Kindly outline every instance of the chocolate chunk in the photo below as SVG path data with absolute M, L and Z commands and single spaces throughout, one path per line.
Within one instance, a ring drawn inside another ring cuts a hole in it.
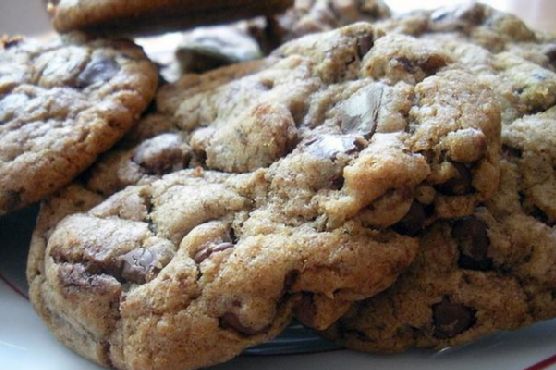
M 404 69 L 406 72 L 411 73 L 415 73 L 415 67 L 414 65 L 408 58 L 404 57 L 399 57 L 395 59 Z
M 182 70 L 192 73 L 200 74 L 211 70 L 233 63 L 224 55 L 218 54 L 217 52 L 213 53 L 204 50 L 188 49 L 183 48 L 176 52 L 182 66 Z
M 403 235 L 414 236 L 420 231 L 422 230 L 425 225 L 427 215 L 424 205 L 416 201 L 414 201 L 406 215 L 395 225 L 392 227 L 395 231 Z
M 180 170 L 184 168 L 188 161 L 188 153 L 184 153 L 182 149 L 182 142 L 181 137 L 177 134 L 167 133 L 155 137 L 145 141 L 135 149 L 133 160 L 146 170 L 148 174 L 160 175 Z
M 108 81 L 120 71 L 121 67 L 115 60 L 104 57 L 97 57 L 87 64 L 85 68 L 77 78 L 76 87 L 81 88 L 85 88 L 92 85 L 104 83 Z
M 359 135 L 369 139 L 375 132 L 377 125 L 377 121 L 383 93 L 383 87 L 379 84 L 374 84 L 370 86 L 362 89 L 341 104 L 340 109 L 341 131 L 345 134 L 350 134 Z
M 212 248 L 212 251 L 213 253 L 222 251 L 228 249 L 235 247 L 233 246 L 235 245 L 229 242 L 223 242 Z
M 433 313 L 434 336 L 440 339 L 448 339 L 462 333 L 472 327 L 476 323 L 475 310 L 462 304 L 452 302 L 445 296 L 440 303 L 436 304 L 432 307 Z
M 464 163 L 452 162 L 452 164 L 456 170 L 456 175 L 446 182 L 438 186 L 438 189 L 442 194 L 454 196 L 455 195 L 465 195 L 473 193 L 472 179 L 473 180 L 471 171 L 467 167 Z
M 208 258 L 212 252 L 210 248 L 207 247 L 200 250 L 195 254 L 194 259 L 195 263 L 199 264 Z
M 419 64 L 419 66 L 426 75 L 432 75 L 437 73 L 440 68 L 446 65 L 446 60 L 443 58 L 437 55 L 432 55 L 424 62 Z
M 405 57 L 399 57 L 395 59 L 403 68 L 407 73 L 413 74 L 417 72 L 417 67 L 421 69 L 425 75 L 431 75 L 436 73 L 442 66 L 446 65 L 446 61 L 439 56 L 432 55 L 423 62 L 418 63 L 414 61 L 412 61 Z
M 195 254 L 194 259 L 195 263 L 199 264 L 208 258 L 214 253 L 215 253 L 229 249 L 234 247 L 234 244 L 233 244 L 229 242 L 223 242 L 219 244 L 214 246 L 209 246 L 200 250 Z
M 502 145 L 502 153 L 504 157 L 504 158 L 509 159 L 518 158 L 522 158 L 523 152 L 521 149 L 508 146 L 509 145 Z
M 143 248 L 138 248 L 127 253 L 120 257 L 122 262 L 121 269 L 121 273 L 122 278 L 132 283 L 143 284 L 147 281 L 147 274 L 155 268 L 155 265 L 159 258 L 153 251 Z
M 374 37 L 372 36 L 365 36 L 357 39 L 357 50 L 360 60 L 362 60 L 370 49 L 373 47 L 374 43 Z
M 546 213 L 537 207 L 535 206 L 533 206 L 531 211 L 529 212 L 531 216 L 542 223 L 549 224 L 549 218 Z
M 492 261 L 488 256 L 488 248 L 490 243 L 487 232 L 487 224 L 481 220 L 474 217 L 466 217 L 454 222 L 452 229 L 452 236 L 456 241 L 460 254 L 458 265 L 463 268 L 467 269 L 484 271 L 492 268 Z
M 544 52 L 548 59 L 549 63 L 556 65 L 556 44 L 549 44 L 544 50 Z
M 0 44 L 4 49 L 8 49 L 18 45 L 19 44 L 24 40 L 23 37 L 15 36 L 13 37 L 4 37 L 0 38 Z
M 304 292 L 300 300 L 296 305 L 294 309 L 294 314 L 297 319 L 302 323 L 308 326 L 312 326 L 317 313 L 317 309 L 316 305 L 314 301 L 314 293 Z
M 246 336 L 250 336 L 262 333 L 266 331 L 268 327 L 265 327 L 261 329 L 257 329 L 253 328 L 243 325 L 238 317 L 235 313 L 231 312 L 227 312 L 219 318 L 219 324 L 221 328 L 227 330 L 231 329 L 241 334 Z
M 74 264 L 70 263 L 64 263 L 59 267 L 58 275 L 62 284 L 66 288 L 81 288 L 85 290 L 89 290 L 110 293 L 118 293 L 120 285 L 116 279 L 108 274 L 102 273 L 97 274 L 89 272 L 83 264 L 79 263 Z
M 342 136 L 325 135 L 321 137 L 308 142 L 307 151 L 312 154 L 320 158 L 327 158 L 333 160 L 335 160 L 340 153 L 351 154 L 355 153 L 363 148 L 362 138 L 348 135 Z
M 206 151 L 202 149 L 198 148 L 195 148 L 194 153 L 193 152 L 196 161 L 201 165 L 204 166 L 206 166 L 207 158 L 208 156 Z
M 230 240 L 232 244 L 237 244 L 237 243 L 239 239 L 234 228 L 232 226 L 229 231 L 229 240 Z
M 336 190 L 340 190 L 343 186 L 345 181 L 344 177 L 341 174 L 337 174 L 339 175 L 333 177 L 330 181 L 330 188 Z

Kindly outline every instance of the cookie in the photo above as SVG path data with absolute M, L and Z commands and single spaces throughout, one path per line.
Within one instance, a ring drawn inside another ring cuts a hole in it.
M 474 215 L 447 222 L 434 223 L 420 238 L 420 251 L 413 266 L 389 289 L 378 296 L 355 305 L 350 312 L 323 334 L 347 347 L 363 351 L 396 352 L 413 347 L 440 348 L 464 344 L 483 336 L 502 330 L 514 330 L 538 321 L 556 317 L 556 301 L 553 293 L 556 286 L 556 229 L 554 225 L 555 149 L 556 109 L 547 112 L 527 117 L 514 123 L 512 133 L 506 136 L 505 158 L 502 162 L 502 185 L 496 196 L 483 207 L 477 208 Z M 521 131 L 514 135 L 514 130 Z
M 536 219 L 540 222 L 553 227 L 556 222 L 556 174 L 555 170 L 556 146 L 556 106 L 544 112 L 525 116 L 509 124 L 504 126 L 502 134 L 504 158 L 515 165 L 515 170 L 520 176 L 513 176 L 517 179 L 511 191 L 502 191 L 490 202 L 494 203 L 492 209 L 496 211 L 496 215 L 503 216 L 507 214 L 522 212 Z
M 24 207 L 47 196 L 68 183 L 94 161 L 97 155 L 110 148 L 135 123 L 154 95 L 157 85 L 157 71 L 141 50 L 129 41 L 88 40 L 85 36 L 75 34 L 48 42 L 29 39 L 3 38 L 0 43 L 0 214 Z
M 441 9 L 433 11 L 423 11 L 391 18 L 378 22 L 376 26 L 393 38 L 413 37 L 420 41 L 426 39 L 435 43 L 470 72 L 481 78 L 495 90 L 502 108 L 502 123 L 510 123 L 524 115 L 544 111 L 556 103 L 556 66 L 555 59 L 556 41 L 552 37 L 538 33 L 530 29 L 516 16 L 504 13 L 479 3 L 473 3 L 468 5 Z
M 183 73 L 196 73 L 205 72 L 215 68 L 230 64 L 258 59 L 274 50 L 287 41 L 314 33 L 327 31 L 361 21 L 373 21 L 390 16 L 389 8 L 381 1 L 358 1 L 352 0 L 342 1 L 333 0 L 317 1 L 297 0 L 288 10 L 281 14 L 266 18 L 260 17 L 223 26 L 203 27 L 184 33 L 183 40 L 176 51 L 176 57 Z
M 112 150 L 108 153 L 73 187 L 44 204 L 33 240 L 28 267 L 31 301 L 58 338 L 85 357 L 115 368 L 193 368 L 213 364 L 236 356 L 243 348 L 273 338 L 294 316 L 310 327 L 324 329 L 340 317 L 352 303 L 385 290 L 414 259 L 418 244 L 412 236 L 433 219 L 456 217 L 493 194 L 498 173 L 500 111 L 490 89 L 469 73 L 450 66 L 450 59 L 432 46 L 411 57 L 427 66 L 415 79 L 406 81 L 378 81 L 368 74 L 373 48 L 381 37 L 371 25 L 360 24 L 292 41 L 264 60 L 222 68 L 203 75 L 189 75 L 159 90 L 155 108 Z M 96 204 L 99 196 L 106 200 L 86 212 L 78 212 Z
M 237 355 L 245 348 L 268 340 L 280 333 L 289 322 L 293 313 L 307 320 L 318 320 L 328 313 L 322 310 L 316 315 L 314 305 L 331 301 L 348 302 L 362 295 L 372 295 L 390 285 L 400 271 L 410 263 L 417 246 L 413 239 L 390 233 L 373 231 L 355 222 L 347 223 L 334 230 L 320 231 L 316 222 L 296 222 L 277 212 L 279 208 L 290 206 L 270 189 L 279 178 L 280 168 L 276 168 L 276 174 L 261 171 L 241 175 L 188 170 L 170 175 L 149 185 L 127 188 L 85 213 L 75 213 L 56 224 L 51 218 L 59 212 L 93 204 L 97 201 L 92 193 L 69 188 L 64 195 L 62 205 L 50 202 L 39 218 L 39 230 L 48 224 L 42 238 L 35 233 L 29 264 L 30 296 L 36 309 L 61 341 L 82 355 L 103 365 L 123 369 L 149 368 L 158 369 L 190 369 L 217 363 Z
M 450 66 L 450 58 L 431 43 L 414 53 L 414 49 L 403 50 L 407 60 L 422 64 L 404 81 L 385 78 L 391 71 L 377 70 L 383 45 L 380 36 L 373 42 L 364 41 L 361 33 L 371 37 L 372 27 L 357 25 L 326 34 L 304 38 L 287 44 L 266 60 L 236 65 L 198 76 L 185 76 L 180 82 L 161 88 L 157 98 L 157 111 L 147 116 L 116 148 L 105 155 L 89 172 L 85 181 L 87 187 L 106 196 L 126 186 L 140 183 L 169 172 L 199 165 L 207 169 L 236 173 L 242 173 L 268 166 L 298 146 L 312 147 L 320 156 L 334 159 L 339 151 L 355 152 L 358 158 L 330 172 L 330 181 L 335 183 L 334 195 L 317 206 L 327 214 L 327 224 L 337 225 L 361 213 L 372 227 L 388 227 L 399 222 L 411 207 L 421 216 L 414 227 L 418 230 L 429 220 L 471 214 L 476 203 L 491 196 L 497 187 L 499 148 L 499 108 L 488 87 L 470 74 Z M 334 54 L 327 55 L 319 51 L 336 46 Z M 359 138 L 355 150 L 346 137 Z M 360 49 L 365 42 L 370 49 L 362 55 Z M 342 135 L 342 141 L 330 139 L 328 135 Z M 440 106 L 448 107 L 435 115 Z
M 78 30 L 107 35 L 122 34 L 149 34 L 195 27 L 201 25 L 222 23 L 263 14 L 272 14 L 285 10 L 292 4 L 292 0 L 272 0 L 268 1 L 236 0 L 232 1 L 212 0 L 203 2 L 176 0 L 169 0 L 162 2 L 144 1 L 106 0 L 99 1 L 95 0 L 53 0 L 48 3 L 48 10 L 56 30 L 62 33 Z
M 295 0 L 293 6 L 283 13 L 266 19 L 258 19 L 249 21 L 249 31 L 257 40 L 263 51 L 270 52 L 289 40 L 320 32 L 329 31 L 336 28 L 353 24 L 362 21 L 371 22 L 390 17 L 390 8 L 381 0 Z
M 533 41 L 540 35 L 526 26 L 524 22 L 517 16 L 499 11 L 485 4 L 475 2 L 465 3 L 433 10 L 419 11 L 399 15 L 377 22 L 376 26 L 388 32 L 396 32 L 416 36 L 426 33 L 440 33 L 472 39 L 476 43 L 488 50 L 494 52 L 499 52 L 507 48 L 508 44 Z
M 413 347 L 440 348 L 464 344 L 483 336 L 502 330 L 514 330 L 538 321 L 556 317 L 556 303 L 553 292 L 556 285 L 556 193 L 556 111 L 553 91 L 556 74 L 546 52 L 550 47 L 551 41 L 525 29 L 523 24 L 515 17 L 492 12 L 488 9 L 490 20 L 478 22 L 475 13 L 486 10 L 481 4 L 448 14 L 442 17 L 447 24 L 457 24 L 459 28 L 437 31 L 430 27 L 414 27 L 422 13 L 389 23 L 391 34 L 381 39 L 404 40 L 404 27 L 419 29 L 417 40 L 422 43 L 438 42 L 459 67 L 474 72 L 477 77 L 492 87 L 502 107 L 502 168 L 501 185 L 494 197 L 475 209 L 472 215 L 433 223 L 419 237 L 420 251 L 413 266 L 390 288 L 382 294 L 354 305 L 349 313 L 323 334 L 350 348 L 364 351 L 397 352 Z M 475 35 L 489 35 L 488 40 L 498 40 L 495 44 Z M 391 73 L 390 78 L 408 78 L 404 75 Z M 380 54 L 386 59 L 392 58 L 386 51 Z M 427 14 L 425 24 L 432 22 Z M 393 47 L 390 55 L 398 51 Z

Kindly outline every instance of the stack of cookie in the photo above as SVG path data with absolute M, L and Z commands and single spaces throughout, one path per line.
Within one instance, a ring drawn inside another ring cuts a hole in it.
M 0 54 L 0 213 L 6 213 L 43 199 L 29 254 L 27 274 L 33 306 L 57 338 L 77 353 L 104 366 L 122 369 L 193 369 L 229 360 L 246 348 L 273 339 L 294 319 L 345 346 L 366 351 L 394 352 L 413 347 L 443 347 L 465 343 L 498 330 L 509 330 L 556 316 L 556 86 L 556 40 L 528 29 L 519 19 L 480 4 L 392 17 L 382 2 L 347 0 L 299 0 L 282 15 L 236 24 L 268 57 L 251 61 L 220 59 L 232 64 L 198 74 L 185 74 L 174 83 L 157 83 L 157 70 L 138 46 L 111 35 L 136 35 L 284 11 L 289 1 L 183 1 L 145 2 L 76 0 L 49 5 L 55 27 L 65 34 L 50 44 L 4 37 Z

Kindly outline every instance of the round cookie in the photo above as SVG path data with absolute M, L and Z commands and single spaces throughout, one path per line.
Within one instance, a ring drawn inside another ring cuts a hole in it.
M 113 36 L 115 34 L 149 34 L 194 27 L 201 25 L 221 23 L 261 15 L 273 14 L 285 10 L 292 4 L 292 0 L 269 0 L 265 1 L 245 0 L 210 0 L 201 2 L 190 0 L 168 0 L 160 1 L 138 0 L 53 0 L 48 2 L 48 11 L 52 18 L 52 22 L 56 30 L 62 33 L 78 30 Z
M 110 148 L 135 123 L 154 95 L 157 85 L 157 71 L 141 50 L 129 41 L 88 40 L 84 35 L 75 34 L 48 42 L 15 38 L 2 38 L 0 42 L 0 214 L 26 206 L 47 196 L 68 183 L 94 161 L 97 155 Z
M 111 197 L 86 213 L 75 213 L 56 224 L 57 215 L 96 203 L 96 196 L 73 186 L 66 190 L 61 203 L 49 202 L 43 209 L 33 241 L 29 263 L 30 297 L 36 309 L 61 341 L 82 355 L 103 365 L 123 369 L 191 369 L 218 363 L 239 354 L 246 347 L 269 340 L 283 330 L 295 313 L 310 320 L 319 320 L 326 312 L 320 310 L 317 318 L 309 305 L 313 302 L 350 302 L 359 297 L 373 295 L 389 286 L 400 272 L 412 261 L 417 245 L 413 239 L 388 232 L 374 231 L 352 221 L 330 231 L 321 231 L 317 221 L 296 222 L 277 210 L 292 207 L 271 189 L 280 178 L 281 168 L 274 173 L 263 171 L 240 175 L 188 170 L 169 175 L 149 185 L 127 188 Z
M 416 232 L 429 220 L 454 217 L 472 213 L 477 202 L 489 198 L 497 187 L 499 148 L 499 107 L 489 87 L 466 72 L 452 65 L 449 57 L 431 43 L 415 48 L 415 40 L 400 40 L 400 58 L 421 66 L 399 78 L 388 78 L 399 70 L 381 68 L 376 56 L 382 52 L 382 35 L 376 35 L 369 25 L 359 24 L 323 34 L 302 38 L 286 44 L 265 60 L 235 65 L 201 75 L 186 75 L 178 82 L 161 88 L 157 97 L 157 111 L 146 116 L 115 149 L 106 154 L 88 173 L 85 182 L 86 188 L 108 195 L 128 185 L 140 183 L 183 168 L 199 166 L 228 173 L 243 173 L 266 167 L 285 156 L 295 147 L 308 147 L 322 159 L 335 160 L 341 152 L 354 160 L 341 163 L 327 175 L 334 184 L 327 195 L 316 200 L 331 227 L 361 214 L 369 226 L 385 228 L 398 223 L 411 209 L 417 217 L 415 225 L 401 224 L 398 231 L 410 234 Z
M 369 25 L 360 24 L 292 41 L 264 61 L 231 66 L 198 76 L 190 75 L 160 90 L 154 110 L 81 179 L 83 187 L 71 187 L 44 204 L 31 247 L 28 275 L 32 303 L 59 339 L 79 353 L 102 364 L 119 368 L 191 368 L 218 363 L 238 354 L 243 348 L 273 338 L 294 316 L 313 328 L 325 329 L 344 313 L 352 302 L 373 296 L 387 288 L 414 259 L 418 243 L 412 236 L 431 220 L 465 214 L 495 191 L 498 168 L 500 114 L 491 90 L 465 71 L 449 68 L 451 60 L 438 49 L 428 48 L 414 56 L 408 51 L 407 57 L 430 66 L 412 81 L 378 81 L 368 76 L 367 60 L 380 35 Z M 99 195 L 108 199 L 84 213 L 78 213 L 97 203 Z M 444 106 L 441 117 L 430 114 Z
M 376 23 L 376 27 L 387 33 L 390 40 L 384 39 L 384 44 L 391 49 L 382 51 L 392 56 L 396 51 L 393 41 L 410 37 L 417 45 L 427 40 L 443 50 L 459 63 L 458 68 L 464 68 L 491 86 L 496 93 L 502 109 L 502 123 L 507 124 L 524 115 L 546 110 L 556 103 L 556 70 L 555 55 L 556 42 L 553 37 L 535 32 L 527 27 L 523 21 L 514 15 L 503 13 L 481 3 L 472 3 L 467 5 L 440 9 L 435 11 L 421 11 L 391 18 Z M 414 67 L 408 64 L 409 69 Z
M 420 251 L 413 265 L 393 286 L 380 295 L 355 305 L 352 310 L 323 334 L 348 347 L 363 351 L 396 352 L 412 347 L 431 347 L 438 348 L 463 344 L 500 330 L 513 330 L 540 320 L 556 317 L 556 301 L 554 295 L 556 284 L 556 196 L 556 107 L 550 110 L 521 118 L 503 127 L 504 155 L 501 186 L 497 194 L 482 207 L 478 208 L 473 215 L 448 222 L 435 223 L 420 238 Z
M 376 26 L 389 33 L 393 32 L 406 34 L 414 36 L 420 36 L 427 33 L 449 34 L 456 37 L 460 37 L 469 39 L 488 50 L 494 52 L 504 51 L 510 44 L 534 41 L 540 36 L 534 31 L 528 28 L 520 18 L 512 14 L 501 12 L 485 4 L 477 2 L 470 2 L 442 8 L 434 10 L 420 11 L 399 15 L 377 22 Z
M 293 39 L 319 32 L 329 31 L 336 28 L 353 24 L 360 21 L 371 22 L 390 17 L 390 8 L 381 0 L 295 0 L 293 6 L 283 13 L 263 20 L 259 19 L 249 21 L 249 30 L 258 42 L 262 50 L 268 53 L 277 48 L 284 43 Z
M 554 228 L 556 141 L 556 108 L 542 112 L 553 105 L 556 76 L 550 54 L 552 41 L 531 31 L 517 17 L 497 12 L 481 4 L 431 12 L 421 12 L 384 22 L 380 27 L 392 33 L 383 38 L 385 49 L 380 55 L 388 55 L 387 47 L 394 40 L 408 39 L 398 33 L 416 35 L 420 43 L 437 42 L 461 68 L 468 70 L 493 88 L 502 107 L 502 133 L 503 153 L 501 186 L 497 194 L 482 207 L 477 208 L 473 215 L 451 221 L 435 223 L 420 236 L 420 252 L 411 268 L 390 289 L 378 296 L 355 305 L 350 312 L 323 334 L 351 348 L 365 351 L 396 352 L 412 347 L 443 347 L 462 344 L 499 330 L 512 330 L 531 323 L 556 316 L 556 305 L 552 296 L 555 285 L 556 232 Z M 408 78 L 403 74 L 399 77 L 392 73 L 389 78 Z

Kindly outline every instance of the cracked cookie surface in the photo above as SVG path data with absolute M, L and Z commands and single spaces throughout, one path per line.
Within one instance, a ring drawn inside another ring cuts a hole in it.
M 556 112 L 552 90 L 554 81 L 554 66 L 546 53 L 552 41 L 541 37 L 525 27 L 517 17 L 495 12 L 479 4 L 468 8 L 428 13 L 423 19 L 423 12 L 386 23 L 395 30 L 389 38 L 400 38 L 399 31 L 417 34 L 421 42 L 436 40 L 458 65 L 465 69 L 473 70 L 479 79 L 489 81 L 503 109 L 501 179 L 501 185 L 494 196 L 470 215 L 447 222 L 435 222 L 419 235 L 420 250 L 413 265 L 384 293 L 354 305 L 351 310 L 323 335 L 349 347 L 365 351 L 398 352 L 411 347 L 429 347 L 440 348 L 463 344 L 500 330 L 514 330 L 537 321 L 555 318 L 556 256 L 555 201 L 556 177 Z
M 3 38 L 0 43 L 0 214 L 26 206 L 45 197 L 68 183 L 95 160 L 97 155 L 110 148 L 136 121 L 154 95 L 157 84 L 156 70 L 140 49 L 130 42 L 120 41 L 87 40 L 84 36 L 76 34 L 46 43 L 31 39 Z
M 337 316 L 337 306 L 384 290 L 412 260 L 417 246 L 413 239 L 390 232 L 372 231 L 354 220 L 330 231 L 321 230 L 318 221 L 291 220 L 288 215 L 277 213 L 280 208 L 291 206 L 272 187 L 280 178 L 280 168 L 274 174 L 262 170 L 247 174 L 227 174 L 208 171 L 187 170 L 169 175 L 148 185 L 127 188 L 85 213 L 74 213 L 79 209 L 88 208 L 99 202 L 100 196 L 75 186 L 67 188 L 60 197 L 43 205 L 29 258 L 30 297 L 38 312 L 61 341 L 82 355 L 103 365 L 124 369 L 189 369 L 217 363 L 239 354 L 246 347 L 269 340 L 281 332 L 295 314 L 314 325 L 328 326 Z M 333 304 L 335 308 L 330 313 L 323 309 Z
M 532 180 L 523 162 L 504 159 L 502 163 L 502 183 L 499 193 L 484 207 L 477 208 L 473 215 L 447 222 L 435 223 L 420 236 L 420 250 L 413 265 L 397 281 L 391 288 L 377 296 L 354 305 L 348 313 L 323 334 L 327 337 L 350 348 L 363 351 L 384 352 L 399 352 L 411 347 L 440 348 L 464 344 L 501 330 L 515 330 L 537 321 L 550 319 L 556 316 L 556 301 L 553 296 L 556 285 L 556 230 L 546 215 L 530 204 L 554 203 L 554 198 L 547 197 L 554 189 L 543 175 L 533 175 L 546 190 L 540 203 L 521 195 L 530 191 L 526 181 Z
M 413 78 L 381 78 L 391 70 L 369 68 L 380 53 L 382 35 L 364 23 L 288 42 L 265 60 L 227 67 L 202 75 L 189 75 L 159 91 L 155 108 L 81 179 L 81 185 L 71 186 L 44 204 L 30 252 L 28 270 L 31 298 L 39 313 L 61 340 L 79 353 L 104 365 L 127 369 L 146 368 L 195 368 L 230 359 L 246 347 L 273 338 L 294 316 L 310 327 L 325 329 L 346 311 L 351 303 L 374 295 L 387 288 L 412 261 L 418 245 L 412 236 L 435 219 L 465 216 L 495 191 L 498 175 L 500 111 L 490 88 L 471 74 L 451 66 L 451 58 L 435 47 L 402 49 L 403 56 L 420 68 Z
M 158 33 L 171 30 L 181 30 L 201 25 L 222 23 L 258 15 L 267 15 L 286 10 L 293 2 L 290 0 L 269 0 L 265 1 L 243 0 L 210 0 L 202 2 L 190 0 L 169 0 L 161 1 L 137 0 L 133 1 L 121 0 L 50 0 L 48 4 L 48 11 L 52 18 L 52 22 L 56 30 L 63 33 L 76 30 L 80 30 L 98 34 L 112 35 L 122 33 L 130 35 Z
M 265 60 L 234 65 L 201 75 L 186 75 L 178 82 L 161 88 L 157 97 L 157 111 L 146 116 L 115 149 L 106 154 L 89 172 L 85 182 L 87 188 L 108 196 L 125 186 L 149 181 L 165 173 L 196 166 L 229 173 L 244 173 L 264 168 L 285 157 L 296 148 L 304 148 L 323 160 L 338 162 L 324 173 L 319 189 L 328 180 L 326 195 L 314 198 L 318 208 L 324 211 L 330 225 L 339 224 L 361 213 L 371 226 L 388 227 L 400 221 L 416 199 L 418 212 L 425 215 L 419 222 L 471 213 L 476 202 L 490 197 L 497 187 L 499 150 L 499 107 L 488 85 L 452 65 L 450 57 L 430 43 L 419 46 L 415 40 L 397 39 L 402 66 L 381 66 L 381 56 L 390 45 L 368 25 L 360 24 L 320 35 L 310 36 L 286 44 Z M 408 63 L 416 65 L 411 71 L 406 70 Z
M 538 33 L 528 28 L 523 21 L 514 15 L 503 13 L 481 3 L 475 3 L 467 5 L 430 11 L 422 11 L 391 18 L 377 23 L 376 27 L 396 38 L 411 36 L 421 42 L 431 42 L 451 56 L 453 60 L 493 88 L 502 107 L 502 123 L 510 123 L 524 115 L 545 111 L 556 103 L 556 67 L 555 58 L 556 40 L 552 36 Z

